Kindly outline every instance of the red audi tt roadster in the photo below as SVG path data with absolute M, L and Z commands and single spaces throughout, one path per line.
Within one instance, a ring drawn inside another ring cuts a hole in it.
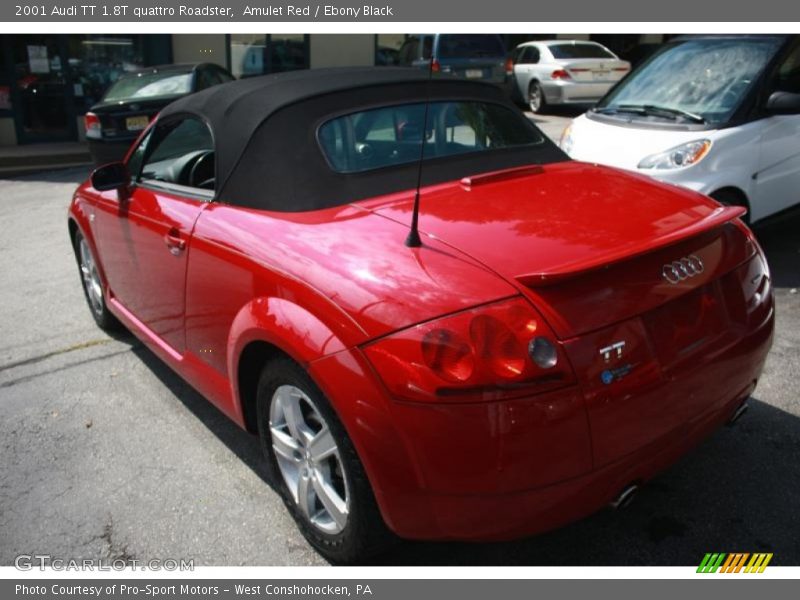
M 242 428 L 260 436 L 270 476 L 306 538 L 329 560 L 357 561 L 395 537 L 413 539 L 498 540 L 530 535 L 588 515 L 603 506 L 624 504 L 640 486 L 720 425 L 739 416 L 759 379 L 773 337 L 773 295 L 766 259 L 736 207 L 724 207 L 702 195 L 624 172 L 570 160 L 494 87 L 477 82 L 428 78 L 415 70 L 360 68 L 297 72 L 232 82 L 180 99 L 164 109 L 127 154 L 126 161 L 101 167 L 76 191 L 69 213 L 69 230 L 91 314 L 102 329 L 123 325 Z

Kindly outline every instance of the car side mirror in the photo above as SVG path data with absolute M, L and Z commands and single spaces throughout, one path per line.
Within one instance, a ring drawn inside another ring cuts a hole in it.
M 119 190 L 127 186 L 130 178 L 126 165 L 120 162 L 115 162 L 101 166 L 93 171 L 90 178 L 92 186 L 99 191 Z
M 800 94 L 782 91 L 775 91 L 769 97 L 765 107 L 767 111 L 773 114 L 800 114 Z

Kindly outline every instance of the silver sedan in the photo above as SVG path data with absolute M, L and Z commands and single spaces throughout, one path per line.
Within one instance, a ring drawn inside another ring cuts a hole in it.
M 548 40 L 522 43 L 516 48 L 513 71 L 516 86 L 521 98 L 527 102 L 532 112 L 540 112 L 549 105 L 593 103 L 598 101 L 612 86 L 630 71 L 630 63 L 619 59 L 614 53 L 596 42 L 569 40 Z

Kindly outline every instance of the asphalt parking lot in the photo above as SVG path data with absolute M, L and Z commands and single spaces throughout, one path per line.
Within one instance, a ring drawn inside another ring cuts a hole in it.
M 10 565 L 18 554 L 49 554 L 57 558 L 194 559 L 196 565 L 314 565 L 326 563 L 304 542 L 276 494 L 263 482 L 258 440 L 240 431 L 131 336 L 109 337 L 96 328 L 85 304 L 67 235 L 65 215 L 72 192 L 86 169 L 70 169 L 0 181 L 0 254 L 4 264 L 0 304 L 0 565 Z M 642 490 L 634 504 L 622 512 L 605 511 L 560 530 L 518 542 L 493 544 L 403 543 L 375 562 L 390 565 L 695 565 L 707 551 L 774 552 L 774 565 L 800 565 L 800 384 L 800 235 L 800 209 L 756 229 L 773 269 L 778 311 L 776 341 L 750 410 L 736 426 L 723 429 Z M 558 137 L 570 114 L 536 118 L 551 136 Z
M 555 142 L 558 143 L 565 128 L 573 118 L 583 112 L 582 108 L 560 107 L 553 107 L 545 114 L 535 114 L 528 112 L 526 114 L 545 134 Z

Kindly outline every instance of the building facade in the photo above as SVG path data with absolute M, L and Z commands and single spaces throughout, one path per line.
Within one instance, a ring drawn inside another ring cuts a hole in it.
M 402 34 L 198 34 L 64 35 L 46 34 L 4 35 L 0 41 L 0 145 L 5 146 L 43 142 L 76 141 L 83 139 L 83 114 L 101 98 L 105 89 L 123 73 L 144 67 L 170 63 L 212 62 L 227 68 L 237 78 L 296 69 L 341 66 L 393 65 L 406 36 Z M 526 40 L 547 38 L 596 39 L 624 57 L 644 45 L 661 43 L 663 36 L 640 35 L 506 34 L 504 38 L 509 49 Z

